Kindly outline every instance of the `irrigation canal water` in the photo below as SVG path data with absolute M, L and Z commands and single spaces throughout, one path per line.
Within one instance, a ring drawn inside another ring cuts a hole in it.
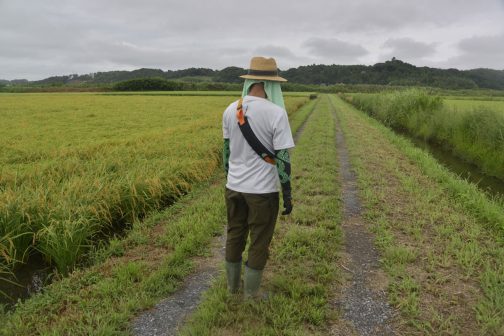
M 52 282 L 55 268 L 47 263 L 40 254 L 35 253 L 28 258 L 25 264 L 16 267 L 12 274 L 0 274 L 0 306 L 4 306 L 9 311 L 18 300 L 24 300 L 32 295 L 42 291 L 44 287 Z M 110 235 L 106 235 L 102 236 L 110 238 L 114 237 L 123 237 L 126 233 L 126 227 L 114 229 Z
M 414 137 L 404 130 L 394 129 L 395 132 L 408 139 L 417 147 L 427 151 L 441 164 L 462 178 L 472 183 L 477 185 L 479 189 L 494 197 L 500 198 L 504 198 L 504 180 L 483 173 L 477 166 L 466 161 L 456 156 L 450 151 L 435 143 L 429 142 L 419 138 Z
M 52 271 L 51 267 L 46 264 L 40 256 L 30 257 L 29 261 L 14 271 L 14 276 L 3 275 L 3 277 L 10 281 L 5 281 L 0 278 L 0 305 L 5 305 L 8 310 L 16 303 L 18 299 L 24 299 L 36 293 L 40 292 L 50 279 L 50 275 Z M 8 295 L 8 297 L 2 294 L 2 292 Z

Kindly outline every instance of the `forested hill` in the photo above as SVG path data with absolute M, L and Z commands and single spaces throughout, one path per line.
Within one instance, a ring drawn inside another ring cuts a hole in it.
M 314 65 L 302 66 L 282 71 L 281 75 L 293 83 L 308 84 L 372 84 L 391 85 L 424 86 L 437 87 L 451 89 L 463 89 L 480 88 L 504 90 L 504 70 L 481 69 L 465 70 L 418 67 L 392 58 L 392 60 L 370 66 L 360 65 Z M 132 71 L 112 71 L 81 75 L 56 76 L 39 81 L 29 82 L 36 85 L 99 84 L 114 83 L 131 79 L 159 77 L 170 80 L 176 80 L 192 82 L 218 82 L 237 83 L 241 82 L 239 75 L 244 74 L 247 70 L 237 67 L 228 67 L 221 70 L 215 70 L 203 68 L 192 68 L 174 71 L 170 70 L 166 71 L 158 69 L 140 69 Z M 17 83 L 6 81 L 0 81 L 0 85 Z
M 383 63 L 378 63 L 372 66 L 354 65 L 347 66 L 341 65 L 318 65 L 302 66 L 297 68 L 289 69 L 281 74 L 293 82 L 305 84 L 335 84 L 339 83 L 350 84 L 370 84 L 420 86 L 425 86 L 455 89 L 485 88 L 490 89 L 504 89 L 504 70 L 480 69 L 467 70 L 447 69 L 441 69 L 425 67 L 419 67 L 397 60 L 394 60 Z

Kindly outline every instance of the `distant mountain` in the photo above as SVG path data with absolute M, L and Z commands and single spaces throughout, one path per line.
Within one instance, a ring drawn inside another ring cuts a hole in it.
M 207 77 L 210 82 L 217 71 L 211 69 L 199 68 L 192 68 L 181 70 L 172 71 L 172 70 L 165 71 L 158 69 L 153 69 L 143 68 L 131 71 L 116 71 L 100 72 L 82 75 L 75 74 L 63 76 L 54 76 L 41 80 L 31 82 L 35 84 L 48 85 L 84 83 L 94 84 L 113 83 L 134 79 L 147 78 L 152 78 L 177 79 L 186 77 Z
M 362 65 L 310 65 L 293 68 L 281 72 L 281 75 L 293 83 L 308 84 L 370 84 L 416 86 L 427 86 L 451 89 L 465 89 L 480 88 L 504 90 L 504 70 L 480 69 L 467 70 L 447 69 L 441 69 L 426 67 L 418 67 L 393 58 L 392 60 L 370 66 Z M 241 83 L 240 75 L 246 73 L 245 69 L 237 67 L 228 67 L 221 70 L 214 70 L 206 68 L 191 68 L 177 71 L 145 68 L 131 71 L 116 71 L 100 72 L 82 75 L 75 74 L 63 76 L 56 76 L 37 81 L 29 82 L 25 80 L 1 81 L 0 84 L 8 84 L 55 85 L 83 84 L 88 85 L 109 84 L 133 79 L 158 77 L 170 80 L 192 81 L 197 82 L 205 81 L 214 82 Z
M 7 80 L 0 79 L 0 85 L 17 84 L 28 84 L 29 82 L 29 81 L 25 79 L 21 79 Z

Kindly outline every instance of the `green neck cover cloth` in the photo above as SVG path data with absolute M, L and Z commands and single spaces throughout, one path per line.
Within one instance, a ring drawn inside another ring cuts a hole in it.
M 242 93 L 242 97 L 245 97 L 249 92 L 251 86 L 256 83 L 264 83 L 264 87 L 268 100 L 279 106 L 285 110 L 285 106 L 282 92 L 281 87 L 279 82 L 273 81 L 263 80 L 245 79 Z

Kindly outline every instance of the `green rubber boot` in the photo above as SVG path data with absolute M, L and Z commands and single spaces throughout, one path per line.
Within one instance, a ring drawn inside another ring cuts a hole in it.
M 227 262 L 226 260 L 226 273 L 227 277 L 228 291 L 233 294 L 237 293 L 239 289 L 240 285 L 240 279 L 242 262 Z
M 261 270 L 256 270 L 245 266 L 244 283 L 244 294 L 245 298 L 253 298 L 257 296 L 260 287 L 263 271 Z

